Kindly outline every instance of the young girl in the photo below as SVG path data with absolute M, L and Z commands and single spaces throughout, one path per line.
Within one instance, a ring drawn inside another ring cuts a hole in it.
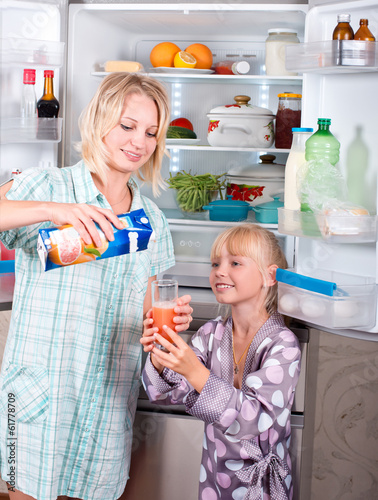
M 187 412 L 205 422 L 205 431 L 199 489 L 199 500 L 225 499 L 230 500 L 283 500 L 292 498 L 291 462 L 288 449 L 290 442 L 290 413 L 300 369 L 300 348 L 296 337 L 285 325 L 281 316 L 277 311 L 277 286 L 275 275 L 276 267 L 286 267 L 286 260 L 273 233 L 253 224 L 241 224 L 224 231 L 214 242 L 211 253 L 212 269 L 210 275 L 210 284 L 218 302 L 231 306 L 231 314 L 227 319 L 218 318 L 207 323 L 193 336 L 190 347 L 172 330 L 165 328 L 175 345 L 171 344 L 155 331 L 149 311 L 142 340 L 145 352 L 150 351 L 143 373 L 143 383 L 150 400 L 159 404 L 185 404 Z M 156 341 L 167 349 L 168 354 L 154 346 Z
M 71 167 L 28 170 L 0 188 L 0 238 L 8 248 L 16 248 L 16 281 L 11 322 L 0 377 L 0 474 L 8 483 L 10 500 L 54 500 L 61 495 L 86 500 L 115 500 L 122 495 L 128 476 L 131 450 L 133 422 L 140 383 L 141 355 L 140 337 L 143 330 L 143 315 L 151 306 L 149 284 L 157 274 L 174 264 L 172 241 L 166 219 L 155 203 L 141 195 L 135 176 L 151 182 L 155 193 L 161 181 L 161 166 L 169 117 L 169 99 L 163 86 L 152 78 L 124 73 L 114 73 L 105 77 L 81 117 L 82 161 Z M 87 244 L 93 242 L 99 247 L 102 241 L 93 221 L 98 223 L 109 240 L 114 239 L 112 227 L 124 228 L 116 215 L 141 208 L 145 209 L 155 233 L 154 240 L 147 250 L 43 272 L 37 252 L 38 229 L 51 225 L 72 224 Z M 191 313 L 190 296 L 181 298 L 176 309 L 177 331 L 187 329 Z M 10 456 L 9 442 L 14 443 L 14 455 Z

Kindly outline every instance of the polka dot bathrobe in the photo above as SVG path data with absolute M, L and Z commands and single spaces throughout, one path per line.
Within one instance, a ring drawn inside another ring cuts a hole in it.
M 212 372 L 200 394 L 189 385 L 185 378 L 165 368 L 160 376 L 148 358 L 143 373 L 143 383 L 150 400 L 160 405 L 171 404 L 184 404 L 188 413 L 204 421 L 205 427 L 199 489 L 199 500 L 225 499 L 230 500 L 291 500 L 293 492 L 289 448 L 291 431 L 290 422 L 290 411 L 299 374 L 301 354 L 298 339 L 285 325 L 279 313 L 274 313 L 258 331 L 249 348 L 245 364 L 241 391 L 233 386 L 232 318 L 224 322 L 218 318 L 207 323 L 193 336 L 191 346 L 199 359 Z

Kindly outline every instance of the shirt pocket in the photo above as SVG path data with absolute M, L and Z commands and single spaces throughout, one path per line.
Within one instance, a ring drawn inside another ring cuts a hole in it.
M 49 403 L 49 380 L 47 368 L 42 367 L 32 366 L 28 367 L 10 363 L 3 373 L 3 378 L 1 390 L 0 407 L 0 414 L 8 416 L 11 406 L 7 403 L 11 396 L 15 411 L 12 415 L 16 421 L 27 423 L 38 423 L 46 420 Z
M 131 288 L 136 293 L 141 293 L 144 295 L 147 289 L 147 285 L 150 274 L 151 263 L 149 251 L 143 251 L 135 255 L 136 259 L 135 272 L 133 276 Z

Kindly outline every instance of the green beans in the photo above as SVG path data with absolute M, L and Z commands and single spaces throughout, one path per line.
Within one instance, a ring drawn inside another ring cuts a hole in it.
M 223 200 L 222 189 L 225 185 L 226 179 L 220 180 L 226 174 L 216 175 L 211 174 L 193 175 L 184 171 L 179 171 L 174 177 L 170 172 L 170 178 L 166 180 L 170 188 L 176 189 L 176 197 L 178 205 L 183 211 L 190 212 L 203 212 L 202 206 L 211 202 L 214 192 L 218 191 L 221 199 Z

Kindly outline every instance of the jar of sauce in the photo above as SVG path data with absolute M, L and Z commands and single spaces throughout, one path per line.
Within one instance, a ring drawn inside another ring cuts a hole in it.
M 278 94 L 279 101 L 276 116 L 276 121 L 275 148 L 290 149 L 292 144 L 292 128 L 299 128 L 301 125 L 301 102 L 302 94 L 284 93 Z
M 268 30 L 268 37 L 265 43 L 265 59 L 266 75 L 271 76 L 296 76 L 297 73 L 288 71 L 286 68 L 286 62 L 285 60 L 286 56 L 285 49 L 288 44 L 299 43 L 296 30 L 285 28 L 274 28 Z

